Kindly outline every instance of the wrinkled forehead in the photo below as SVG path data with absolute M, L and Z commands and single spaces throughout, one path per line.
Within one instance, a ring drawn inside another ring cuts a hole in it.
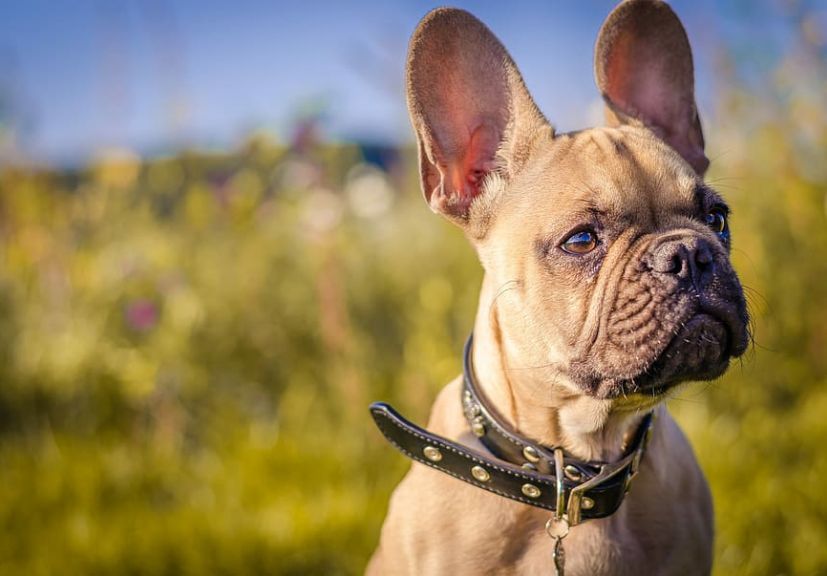
M 631 219 L 643 225 L 653 224 L 658 213 L 695 213 L 706 190 L 702 181 L 678 155 L 646 129 L 626 127 L 622 128 L 596 128 L 558 136 L 541 151 L 521 176 L 515 180 L 510 196 L 515 205 L 510 212 L 522 215 L 532 213 L 541 216 L 548 213 L 577 215 L 602 214 Z

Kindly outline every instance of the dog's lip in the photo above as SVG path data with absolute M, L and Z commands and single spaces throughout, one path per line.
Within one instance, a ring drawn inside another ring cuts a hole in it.
M 747 339 L 745 327 L 745 322 L 740 316 L 735 306 L 731 305 L 722 305 L 713 303 L 706 300 L 701 300 L 695 313 L 689 318 L 688 322 L 693 322 L 696 318 L 706 315 L 718 321 L 725 327 L 727 334 L 727 339 L 725 353 L 725 357 L 738 357 L 746 351 L 747 345 Z
M 584 387 L 590 390 L 592 395 L 607 399 L 644 394 L 647 400 L 660 398 L 676 385 L 688 379 L 684 377 L 667 377 L 662 380 L 658 377 L 660 363 L 666 361 L 667 356 L 677 343 L 685 336 L 686 330 L 696 328 L 698 323 L 715 322 L 722 333 L 720 340 L 720 355 L 715 364 L 723 373 L 731 358 L 740 356 L 746 349 L 748 342 L 747 320 L 735 302 L 720 301 L 697 295 L 690 309 L 686 311 L 683 320 L 678 323 L 681 327 L 669 340 L 663 348 L 651 361 L 648 365 L 635 375 L 612 376 L 592 373 Z M 718 377 L 711 375 L 698 378 L 703 379 Z M 720 372 L 716 369 L 709 372 Z
M 650 365 L 637 376 L 633 378 L 624 378 L 616 381 L 607 389 L 607 397 L 618 397 L 630 394 L 642 394 L 650 401 L 660 398 L 676 385 L 684 381 L 684 378 L 667 378 L 663 380 L 656 379 L 658 363 L 663 362 L 669 352 L 684 335 L 687 330 L 691 330 L 698 324 L 712 321 L 723 327 L 725 335 L 721 354 L 716 364 L 721 363 L 724 370 L 729 358 L 733 357 L 733 349 L 736 345 L 733 331 L 737 328 L 730 325 L 730 320 L 725 312 L 716 307 L 699 306 L 685 321 L 681 330 L 676 333 Z

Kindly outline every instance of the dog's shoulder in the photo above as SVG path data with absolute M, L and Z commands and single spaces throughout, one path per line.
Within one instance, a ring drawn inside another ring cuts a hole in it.
M 639 541 L 648 549 L 657 551 L 673 566 L 683 566 L 684 571 L 678 570 L 672 573 L 707 573 L 711 570 L 714 516 L 711 492 L 689 441 L 666 407 L 662 405 L 656 409 L 657 415 L 656 427 L 640 472 L 625 503 L 631 517 L 659 519 L 654 525 L 635 526 Z M 667 532 L 657 528 L 665 523 L 671 527 Z
M 368 574 L 384 574 L 478 573 L 487 571 L 505 557 L 520 557 L 524 549 L 533 545 L 536 536 L 545 542 L 547 538 L 541 528 L 546 516 L 540 509 L 524 506 L 468 485 L 414 461 L 411 468 L 393 493 L 377 551 L 368 567 Z M 462 378 L 458 377 L 444 387 L 433 404 L 427 430 L 482 452 L 486 450 L 471 433 L 462 412 L 461 399 Z M 499 526 L 531 525 L 532 521 L 536 529 L 529 532 L 532 536 L 522 539 L 503 539 L 499 531 L 487 532 L 481 529 L 490 521 Z M 468 554 L 456 555 L 455 550 L 465 550 Z
M 468 432 L 468 428 L 462 412 L 461 399 L 462 377 L 458 376 L 440 391 L 431 409 L 428 424 L 428 429 L 453 440 L 462 441 L 461 436 Z

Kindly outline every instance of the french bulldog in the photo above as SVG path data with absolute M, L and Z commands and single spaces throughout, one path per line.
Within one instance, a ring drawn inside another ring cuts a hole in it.
M 713 507 L 707 483 L 688 442 L 662 402 L 680 383 L 718 378 L 746 349 L 749 339 L 747 310 L 742 288 L 729 260 L 731 240 L 726 202 L 703 178 L 709 164 L 694 96 L 693 58 L 685 30 L 671 7 L 659 0 L 628 0 L 618 5 L 601 27 L 595 50 L 595 77 L 605 103 L 607 126 L 559 134 L 535 105 L 512 58 L 492 32 L 469 12 L 448 8 L 435 9 L 421 21 L 410 40 L 406 73 L 407 102 L 418 145 L 421 186 L 430 208 L 460 226 L 478 254 L 484 272 L 470 360 L 482 393 L 504 422 L 520 436 L 546 446 L 558 446 L 582 461 L 615 462 L 646 413 L 656 413 L 650 441 L 630 491 L 613 515 L 573 525 L 565 540 L 565 575 L 684 575 L 710 573 L 713 555 Z M 551 513 L 475 487 L 415 462 L 392 496 L 379 545 L 366 570 L 371 575 L 553 574 L 552 541 L 544 529 Z M 470 429 L 461 402 L 462 377 L 438 394 L 427 429 L 489 458 L 493 457 Z

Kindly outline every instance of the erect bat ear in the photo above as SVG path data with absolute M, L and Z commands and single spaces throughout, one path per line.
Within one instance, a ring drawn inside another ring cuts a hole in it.
M 524 163 L 538 129 L 550 128 L 532 100 L 514 63 L 504 47 L 488 28 L 472 15 L 462 10 L 441 8 L 430 12 L 420 23 L 409 42 L 406 77 L 408 109 L 418 142 L 421 183 L 425 197 L 432 209 L 463 225 L 469 222 L 472 203 L 485 194 L 487 177 L 494 172 L 509 179 Z
M 601 27 L 595 51 L 595 72 L 597 84 L 607 105 L 606 114 L 610 124 L 615 125 L 639 121 L 651 129 L 682 156 L 701 177 L 710 163 L 704 153 L 704 141 L 694 96 L 694 77 L 692 53 L 686 33 L 678 17 L 666 3 L 658 0 L 627 0 L 615 8 Z

